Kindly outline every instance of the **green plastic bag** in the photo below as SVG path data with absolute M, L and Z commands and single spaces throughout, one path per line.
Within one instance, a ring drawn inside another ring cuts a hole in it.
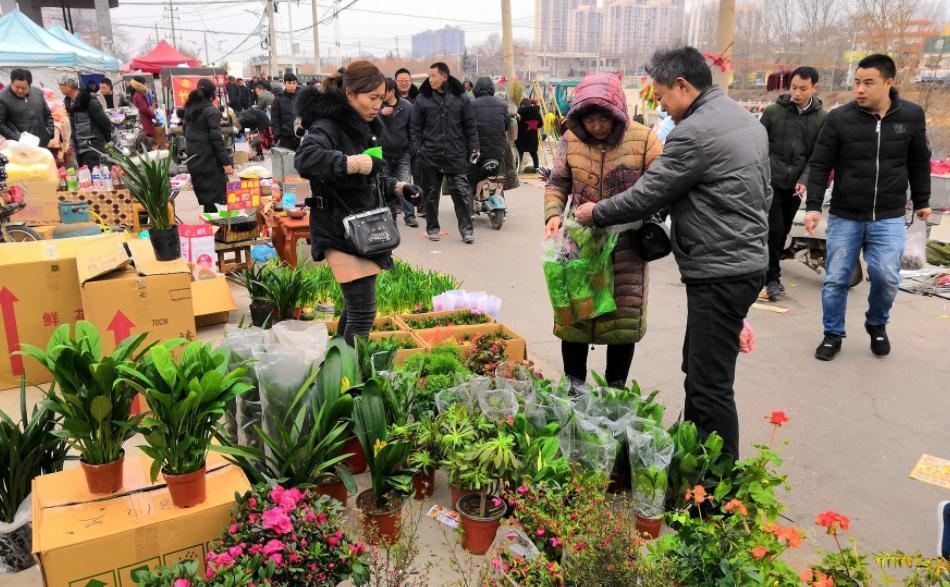
M 543 269 L 556 323 L 565 325 L 574 323 L 575 321 L 571 304 L 571 299 L 566 279 L 567 263 L 552 261 L 548 261 L 543 263 Z
M 590 261 L 586 259 L 577 259 L 566 263 L 566 275 L 567 287 L 570 294 L 573 313 L 576 320 L 585 320 L 595 317 L 594 302 L 594 292 L 589 281 L 590 271 Z

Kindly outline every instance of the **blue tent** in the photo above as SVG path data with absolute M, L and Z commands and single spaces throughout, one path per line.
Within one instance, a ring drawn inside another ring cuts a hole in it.
M 0 63 L 5 67 L 59 67 L 85 70 L 102 71 L 104 67 L 103 58 L 57 38 L 29 19 L 18 10 L 14 10 L 0 18 L 0 39 L 4 40 L 0 48 Z
M 120 62 L 115 58 L 110 56 L 72 34 L 58 23 L 52 25 L 46 29 L 47 32 L 60 40 L 65 42 L 71 45 L 80 51 L 98 56 L 102 63 L 101 67 L 103 71 L 119 71 L 120 67 Z

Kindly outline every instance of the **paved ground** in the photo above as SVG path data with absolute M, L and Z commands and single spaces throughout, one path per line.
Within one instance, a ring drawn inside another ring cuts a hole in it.
M 751 454 L 753 443 L 768 443 L 770 429 L 763 417 L 774 410 L 784 410 L 791 420 L 781 431 L 790 444 L 781 450 L 792 491 L 786 497 L 789 518 L 808 531 L 810 540 L 787 559 L 798 567 L 818 557 L 816 549 L 833 547 L 813 524 L 816 514 L 830 508 L 850 516 L 852 532 L 865 552 L 895 549 L 933 554 L 936 541 L 935 503 L 950 497 L 946 491 L 909 479 L 907 474 L 922 452 L 950 458 L 950 301 L 899 294 L 889 329 L 894 351 L 886 360 L 871 356 L 862 326 L 868 288 L 867 282 L 853 289 L 847 318 L 851 334 L 834 363 L 820 363 L 811 356 L 820 338 L 820 276 L 794 261 L 782 265 L 791 299 L 780 303 L 791 311 L 779 314 L 753 309 L 749 318 L 759 338 L 754 354 L 740 356 L 736 386 L 744 454 Z M 501 231 L 493 231 L 485 218 L 476 220 L 476 244 L 464 245 L 458 235 L 449 198 L 443 198 L 441 225 L 452 233 L 440 243 L 433 243 L 406 231 L 398 255 L 409 262 L 455 274 L 470 290 L 485 290 L 503 297 L 502 320 L 528 339 L 530 357 L 552 378 L 560 375 L 559 343 L 551 333 L 552 319 L 541 268 L 542 189 L 536 181 L 509 194 L 510 217 Z M 679 370 L 685 315 L 684 291 L 672 257 L 651 266 L 649 305 L 649 333 L 638 347 L 631 374 L 646 389 L 661 388 L 669 422 L 677 417 L 683 402 L 682 376 Z M 421 559 L 433 565 L 428 584 L 447 584 L 458 578 L 444 557 L 452 536 L 445 537 L 435 523 L 425 518 L 420 524 Z M 41 584 L 35 569 L 14 577 L 0 578 L 0 587 Z M 0 393 L 0 409 L 10 412 L 16 404 L 15 393 Z M 189 194 L 180 198 L 180 210 L 186 219 L 194 214 Z M 603 372 L 604 352 L 600 349 L 592 354 L 591 369 Z M 447 505 L 443 482 L 433 501 Z M 202 338 L 215 339 L 221 328 L 201 332 Z M 944 224 L 936 234 L 948 240 L 950 226 Z M 239 306 L 246 307 L 246 297 L 239 297 Z

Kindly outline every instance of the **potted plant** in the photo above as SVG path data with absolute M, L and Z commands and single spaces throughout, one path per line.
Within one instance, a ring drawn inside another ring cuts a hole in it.
M 147 213 L 150 223 L 149 236 L 157 261 L 170 261 L 181 257 L 179 233 L 177 225 L 172 222 L 169 213 L 169 202 L 173 199 L 170 184 L 169 170 L 174 157 L 174 146 L 167 151 L 147 152 L 144 146 L 138 156 L 130 157 L 111 145 L 107 150 L 108 158 L 114 161 L 124 174 L 124 180 L 131 194 Z
M 123 480 L 124 442 L 135 434 L 135 428 L 144 415 L 131 416 L 131 411 L 136 392 L 131 386 L 121 380 L 120 367 L 135 367 L 151 346 L 140 348 L 148 334 L 144 333 L 126 338 L 109 356 L 101 356 L 100 336 L 95 326 L 83 320 L 75 324 L 75 336 L 71 335 L 69 323 L 59 326 L 50 338 L 45 351 L 27 344 L 22 345 L 22 354 L 32 358 L 49 369 L 59 386 L 59 393 L 49 395 L 45 401 L 45 407 L 63 417 L 62 429 L 55 433 L 80 453 L 81 464 L 89 491 L 96 494 L 108 494 L 120 490 Z
M 358 363 L 357 352 L 344 341 L 342 337 L 336 336 L 329 341 L 325 358 L 317 374 L 315 381 L 316 388 L 327 398 L 337 398 L 345 395 L 350 398 L 349 413 L 345 413 L 344 417 L 350 418 L 352 410 L 352 397 L 347 393 L 350 389 L 360 386 L 362 382 Z M 355 436 L 349 436 L 341 451 L 350 455 L 345 461 L 353 474 L 359 474 L 366 471 L 367 465 L 366 457 L 361 444 Z M 347 432 L 352 433 L 352 420 Z
M 485 553 L 495 538 L 501 519 L 507 511 L 507 507 L 501 496 L 505 478 L 512 470 L 516 470 L 520 465 L 514 450 L 516 444 L 514 436 L 501 431 L 496 437 L 484 440 L 464 453 L 458 454 L 453 458 L 463 460 L 468 464 L 462 476 L 467 486 L 473 488 L 475 492 L 467 494 L 457 501 L 456 508 L 461 517 L 462 528 L 464 532 L 462 543 L 463 548 L 472 554 L 481 555 Z
M 271 261 L 261 270 L 260 279 L 267 292 L 267 298 L 274 308 L 274 322 L 293 319 L 299 319 L 303 307 L 311 304 L 315 298 L 319 289 L 319 276 L 307 266 L 302 264 L 292 267 L 281 261 Z
M 480 439 L 480 433 L 475 423 L 477 419 L 465 404 L 456 404 L 439 415 L 436 420 L 436 440 L 439 452 L 443 458 L 441 463 L 446 469 L 450 490 L 451 502 L 450 507 L 455 508 L 456 504 L 460 498 L 470 491 L 465 486 L 463 477 L 467 471 L 468 461 L 460 457 L 464 452 Z
M 25 378 L 21 378 L 20 391 L 20 420 L 17 424 L 4 412 L 0 410 L 0 573 L 15 573 L 31 567 L 36 563 L 32 553 L 32 533 L 29 496 L 31 492 L 33 479 L 37 476 L 62 470 L 63 464 L 68 448 L 66 442 L 56 436 L 55 426 L 57 422 L 57 415 L 43 402 L 35 406 L 28 416 L 27 409 Z
M 201 504 L 205 499 L 206 479 L 205 461 L 209 449 L 225 453 L 234 452 L 228 448 L 211 444 L 212 433 L 223 429 L 221 422 L 228 402 L 252 388 L 246 381 L 247 367 L 242 363 L 229 365 L 229 352 L 225 349 L 212 350 L 210 345 L 194 341 L 183 347 L 179 361 L 173 357 L 172 351 L 185 341 L 172 340 L 153 346 L 144 357 L 139 369 L 123 366 L 118 369 L 126 376 L 122 379 L 145 396 L 151 409 L 139 427 L 147 444 L 139 448 L 154 460 L 151 469 L 152 482 L 162 472 L 174 504 L 183 508 Z
M 375 388 L 365 388 L 360 396 L 354 399 L 353 417 L 356 435 L 365 452 L 371 477 L 371 487 L 358 495 L 356 503 L 361 512 L 364 534 L 369 542 L 375 543 L 381 541 L 392 543 L 400 537 L 401 511 L 405 498 L 411 491 L 411 471 L 406 468 L 406 463 L 411 447 L 407 441 L 390 439 L 387 428 L 384 401 Z
M 653 538 L 657 538 L 661 529 L 668 479 L 668 470 L 674 451 L 673 440 L 667 432 L 651 422 L 638 419 L 627 428 L 626 435 L 629 446 L 629 456 L 633 487 L 633 497 L 637 530 Z
M 435 425 L 431 419 L 426 419 L 395 427 L 391 432 L 392 436 L 410 442 L 412 448 L 407 461 L 409 468 L 413 471 L 412 480 L 415 500 L 422 500 L 433 495 L 435 484 L 435 472 L 439 464 L 437 453 Z
M 246 289 L 251 300 L 250 309 L 252 324 L 257 327 L 268 328 L 272 326 L 275 307 L 271 299 L 271 295 L 265 280 L 265 273 L 270 265 L 254 263 L 237 274 L 236 280 Z

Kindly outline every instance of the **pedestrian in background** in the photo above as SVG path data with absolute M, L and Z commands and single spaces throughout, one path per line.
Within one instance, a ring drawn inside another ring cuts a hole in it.
M 54 134 L 54 126 L 51 112 L 40 89 L 32 86 L 33 77 L 29 70 L 22 68 L 14 68 L 10 74 L 11 85 L 0 91 L 0 134 L 7 140 L 19 141 L 21 134 L 25 132 L 38 137 L 40 146 L 45 148 Z
M 216 204 L 225 205 L 227 201 L 226 196 L 228 176 L 233 173 L 232 161 L 226 150 L 221 130 L 222 112 L 212 103 L 215 98 L 215 87 L 212 81 L 204 77 L 198 81 L 197 88 L 190 93 L 185 105 L 184 132 L 186 141 L 187 165 L 196 197 L 206 213 L 217 212 Z
M 713 85 L 711 72 L 702 54 L 690 46 L 655 53 L 648 71 L 654 81 L 657 99 L 677 124 L 668 135 L 661 154 L 631 189 L 595 204 L 586 202 L 575 210 L 579 223 L 604 227 L 643 220 L 669 207 L 672 220 L 672 247 L 687 294 L 687 319 L 682 368 L 685 374 L 685 419 L 693 421 L 704 436 L 715 430 L 724 440 L 724 453 L 739 458 L 739 426 L 733 388 L 740 336 L 748 310 L 762 287 L 767 266 L 768 212 L 772 195 L 769 170 L 767 133 L 757 119 Z
M 300 146 L 300 139 L 295 132 L 295 122 L 296 118 L 294 106 L 298 81 L 296 75 L 292 73 L 285 73 L 283 90 L 277 94 L 271 109 L 271 120 L 277 146 L 295 151 Z
M 73 75 L 69 74 L 59 79 L 59 88 L 65 98 L 64 103 L 70 119 L 71 137 L 79 166 L 87 166 L 91 168 L 100 164 L 101 153 L 105 151 L 105 144 L 111 141 L 113 125 L 99 102 L 88 89 L 79 90 L 79 79 Z
M 140 76 L 135 76 L 129 83 L 132 94 L 131 101 L 138 111 L 140 127 L 145 138 L 144 142 L 151 146 L 154 142 L 156 113 L 152 108 L 148 96 L 149 91 L 144 77 Z
M 411 74 L 409 70 L 403 67 L 398 69 L 395 73 L 394 78 L 397 84 L 397 90 L 399 97 L 407 100 L 412 104 L 420 91 L 413 83 Z
M 774 194 L 769 214 L 769 266 L 766 276 L 766 287 L 760 296 L 775 301 L 785 297 L 786 291 L 781 281 L 780 259 L 795 216 L 800 208 L 808 176 L 808 161 L 811 156 L 817 136 L 827 114 L 817 96 L 819 76 L 818 71 L 812 67 L 802 66 L 793 71 L 790 86 L 790 93 L 779 96 L 774 103 L 765 108 L 760 120 L 767 130 L 769 137 L 771 180 Z
M 100 83 L 100 90 L 97 97 L 104 110 L 127 107 L 130 104 L 124 94 L 114 92 L 114 85 L 111 79 L 105 77 Z
M 397 85 L 394 79 L 385 79 L 386 91 L 379 114 L 379 119 L 382 123 L 385 131 L 382 136 L 383 161 L 382 174 L 386 177 L 392 177 L 405 182 L 411 182 L 410 125 L 412 113 L 412 104 L 407 100 L 397 97 Z M 404 199 L 392 201 L 393 216 L 396 217 L 400 205 L 404 215 L 404 221 L 408 227 L 418 227 L 418 222 L 415 217 L 415 204 Z
M 904 248 L 906 197 L 909 184 L 913 209 L 920 220 L 925 221 L 932 213 L 929 202 L 931 192 L 930 153 L 926 135 L 925 114 L 921 106 L 900 98 L 894 86 L 896 67 L 892 58 L 881 53 L 864 57 L 858 64 L 854 80 L 854 101 L 830 112 L 823 125 L 811 158 L 807 189 L 805 229 L 813 235 L 820 219 L 825 190 L 832 170 L 834 177 L 827 228 L 827 250 L 822 298 L 824 338 L 814 353 L 817 359 L 830 362 L 840 350 L 845 336 L 845 315 L 851 274 L 863 250 L 871 284 L 865 321 L 872 354 L 881 357 L 888 355 L 891 347 L 885 328 L 900 284 L 900 259 Z
M 468 173 L 468 184 L 474 200 L 474 192 L 479 182 L 490 174 L 483 169 L 484 163 L 492 159 L 498 163 L 498 170 L 491 175 L 505 176 L 505 150 L 510 118 L 506 101 L 495 95 L 494 84 L 489 76 L 476 79 L 473 92 L 475 97 L 472 102 L 477 122 L 479 151 L 480 156 Z
M 275 99 L 274 94 L 265 88 L 265 87 L 262 83 L 258 82 L 255 87 L 254 93 L 256 97 L 256 108 L 265 112 L 270 111 Z
M 479 160 L 479 150 L 477 122 L 471 100 L 465 95 L 461 82 L 450 74 L 449 66 L 439 61 L 430 67 L 428 79 L 422 84 L 413 106 L 411 126 L 411 149 L 420 158 L 421 182 L 425 195 L 427 234 L 430 241 L 440 241 L 439 207 L 443 178 L 447 182 L 455 208 L 460 235 L 466 244 L 474 243 L 471 197 L 466 176 L 469 166 Z
M 539 165 L 538 154 L 540 132 L 544 125 L 540 109 L 536 100 L 525 98 L 521 101 L 518 111 L 518 130 L 516 142 L 516 147 L 518 151 L 518 158 L 517 165 L 519 172 L 522 168 L 524 154 L 530 155 L 533 165 L 532 172 L 536 171 Z

